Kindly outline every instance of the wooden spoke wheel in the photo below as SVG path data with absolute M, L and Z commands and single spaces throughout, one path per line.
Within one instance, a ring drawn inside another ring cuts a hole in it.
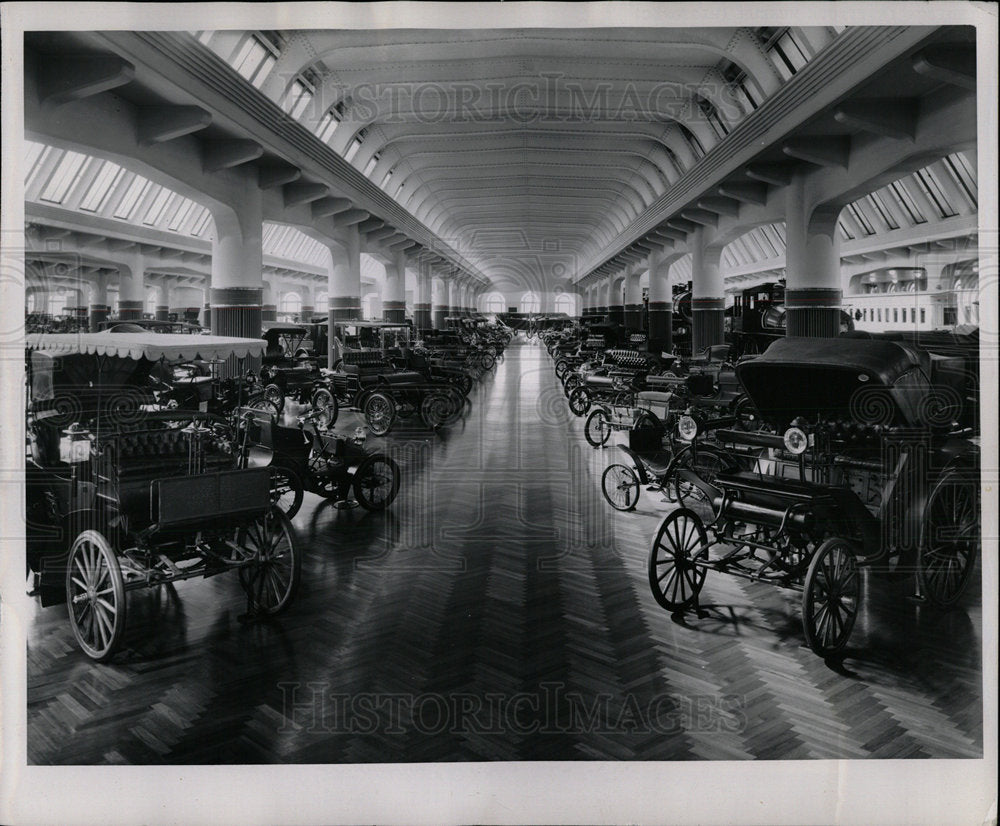
M 285 402 L 285 397 L 284 392 L 279 385 L 272 383 L 265 386 L 263 390 L 263 397 L 277 409 L 279 416 L 284 408 Z
M 480 356 L 480 364 L 483 370 L 487 371 L 492 369 L 495 365 L 496 361 L 495 355 L 489 351 L 483 351 Z
M 860 605 L 861 581 L 853 546 L 846 540 L 835 537 L 825 541 L 814 554 L 806 576 L 802 598 L 802 623 L 807 644 L 818 655 L 825 658 L 839 654 L 846 645 L 854 625 Z
M 71 547 L 68 559 L 66 582 L 67 607 L 73 634 L 84 653 L 99 663 L 112 658 L 120 643 L 126 622 L 126 599 L 124 581 L 117 557 L 109 542 L 98 530 L 86 530 L 79 534 Z
M 373 434 L 377 436 L 382 436 L 389 432 L 397 416 L 397 406 L 394 400 L 388 395 L 382 392 L 373 392 L 364 402 L 364 413 L 367 425 Z
M 621 511 L 630 511 L 634 509 L 639 499 L 640 491 L 639 479 L 633 469 L 621 464 L 611 464 L 602 475 L 602 492 L 607 502 L 615 509 Z
M 391 505 L 398 493 L 401 477 L 399 467 L 393 459 L 383 454 L 373 454 L 364 459 L 355 472 L 353 482 L 353 489 L 355 497 L 361 506 L 370 511 L 380 511 Z
M 246 406 L 252 409 L 259 410 L 266 413 L 273 418 L 277 418 L 281 413 L 281 408 L 261 392 L 252 395 L 248 398 Z
M 592 446 L 596 448 L 606 444 L 610 437 L 611 432 L 609 415 L 602 407 L 592 410 L 585 423 L 584 432 L 586 441 Z
M 564 359 L 558 359 L 555 364 L 555 374 L 558 379 L 562 380 L 569 370 L 569 363 Z
M 287 608 L 294 597 L 301 575 L 301 557 L 296 545 L 294 533 L 288 518 L 280 511 L 272 507 L 268 512 L 244 527 L 237 530 L 236 542 L 254 561 L 239 569 L 239 581 L 248 598 L 251 611 L 258 613 L 275 614 Z
M 272 464 L 269 468 L 270 474 L 270 496 L 271 505 L 275 506 L 290 519 L 296 515 L 302 504 L 304 492 L 304 484 L 299 474 L 294 469 Z
M 311 405 L 316 413 L 315 424 L 322 429 L 327 429 L 333 426 L 339 415 L 339 406 L 335 396 L 331 391 L 325 388 L 318 388 L 311 396 Z
M 563 383 L 564 391 L 568 398 L 573 389 L 583 384 L 581 377 L 578 374 L 571 372 L 564 373 Z
M 652 593 L 658 604 L 670 611 L 680 611 L 694 603 L 704 583 L 707 571 L 704 565 L 695 564 L 706 562 L 708 557 L 708 539 L 701 518 L 694 512 L 685 508 L 681 508 L 670 513 L 660 524 L 654 537 L 648 561 L 648 578 Z
M 935 485 L 924 511 L 917 573 L 920 592 L 931 604 L 944 608 L 952 606 L 959 601 L 967 589 L 975 567 L 980 545 L 980 522 L 978 488 L 974 478 L 963 478 L 959 473 L 946 473 Z
M 590 394 L 586 387 L 578 386 L 569 394 L 569 407 L 571 412 L 578 416 L 583 416 L 590 410 L 591 404 Z

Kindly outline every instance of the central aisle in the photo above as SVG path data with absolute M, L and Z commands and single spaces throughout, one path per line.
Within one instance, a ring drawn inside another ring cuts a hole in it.
M 615 513 L 600 497 L 602 468 L 624 455 L 613 446 L 595 451 L 582 438 L 582 420 L 572 417 L 543 346 L 513 343 L 497 368 L 473 392 L 469 417 L 438 434 L 402 428 L 386 444 L 405 470 L 399 498 L 385 515 L 338 509 L 309 493 L 295 523 L 306 551 L 301 592 L 287 614 L 269 623 L 239 623 L 245 605 L 234 576 L 187 582 L 130 601 L 128 651 L 109 666 L 90 663 L 74 646 L 63 607 L 36 611 L 28 633 L 29 762 L 223 763 L 433 761 L 437 760 L 710 759 L 894 756 L 972 756 L 981 753 L 978 607 L 943 618 L 920 613 L 893 594 L 875 600 L 859 621 L 845 673 L 834 672 L 802 645 L 796 594 L 711 574 L 703 595 L 708 617 L 676 621 L 655 605 L 644 572 L 649 539 L 668 507 L 657 494 L 643 491 L 637 513 Z M 337 429 L 352 430 L 356 422 L 345 414 Z

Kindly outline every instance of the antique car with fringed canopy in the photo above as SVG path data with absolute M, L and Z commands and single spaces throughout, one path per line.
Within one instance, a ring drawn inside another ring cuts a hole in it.
M 690 448 L 679 452 L 673 469 L 684 506 L 667 515 L 656 531 L 648 562 L 649 582 L 655 598 L 666 610 L 681 611 L 694 607 L 709 569 L 800 590 L 803 630 L 809 646 L 821 656 L 835 656 L 844 650 L 861 607 L 861 567 L 880 574 L 914 578 L 914 598 L 941 608 L 957 604 L 970 583 L 979 551 L 979 447 L 972 428 L 966 426 L 965 398 L 951 359 L 894 342 L 847 339 L 788 338 L 775 341 L 764 354 L 736 365 L 738 377 L 763 422 L 774 432 L 738 430 L 733 416 L 702 420 L 690 414 L 679 418 L 678 433 Z
M 237 574 L 247 600 L 247 616 L 277 613 L 289 605 L 296 591 L 301 563 L 292 526 L 273 503 L 269 469 L 239 467 L 234 431 L 225 419 L 204 411 L 161 407 L 149 390 L 149 373 L 160 365 L 197 360 L 225 360 L 240 370 L 245 361 L 263 356 L 262 340 L 209 336 L 95 333 L 76 335 L 31 335 L 27 341 L 26 560 L 34 592 L 45 606 L 65 601 L 76 642 L 90 658 L 106 662 L 119 649 L 125 634 L 129 592 L 231 571 Z

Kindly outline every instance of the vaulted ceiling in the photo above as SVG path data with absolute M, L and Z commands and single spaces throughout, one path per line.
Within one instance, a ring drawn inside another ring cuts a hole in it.
M 699 29 L 467 30 L 300 31 L 257 33 L 275 61 L 262 78 L 251 55 L 207 33 L 200 40 L 242 69 L 264 93 L 328 143 L 498 285 L 509 280 L 536 287 L 578 273 L 583 263 L 596 256 L 738 123 L 838 35 L 834 28 L 801 29 L 793 40 L 782 29 L 716 28 Z

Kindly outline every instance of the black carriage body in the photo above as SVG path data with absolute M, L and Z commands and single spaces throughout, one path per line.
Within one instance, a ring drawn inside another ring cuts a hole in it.
M 157 560 L 143 575 L 127 577 L 126 589 L 208 573 L 210 567 L 203 564 L 181 572 L 174 563 L 200 554 L 214 542 L 221 553 L 227 544 L 221 537 L 264 515 L 270 507 L 267 471 L 237 468 L 233 437 L 226 421 L 209 413 L 121 403 L 122 397 L 147 400 L 150 372 L 172 359 L 187 361 L 222 355 L 246 356 L 258 345 L 254 340 L 165 335 L 96 333 L 77 336 L 43 336 L 30 340 L 28 426 L 30 453 L 26 466 L 27 565 L 35 574 L 43 605 L 64 601 L 67 558 L 74 540 L 89 531 L 99 533 L 115 556 L 135 552 Z M 73 405 L 60 403 L 72 397 Z
M 755 502 L 772 514 L 784 512 L 793 500 L 807 503 L 796 508 L 796 519 L 814 535 L 841 535 L 855 542 L 862 557 L 870 561 L 893 557 L 911 559 L 921 540 L 925 508 L 934 486 L 945 474 L 975 475 L 978 464 L 978 447 L 961 428 L 961 400 L 949 383 L 941 384 L 944 358 L 888 341 L 789 338 L 774 342 L 762 356 L 737 364 L 736 372 L 761 418 L 781 434 L 794 424 L 808 434 L 809 446 L 801 458 L 785 451 L 781 436 L 756 436 L 762 446 L 771 445 L 758 462 L 758 472 L 719 477 L 717 484 L 734 501 Z M 752 443 L 752 438 L 724 431 L 721 437 Z

